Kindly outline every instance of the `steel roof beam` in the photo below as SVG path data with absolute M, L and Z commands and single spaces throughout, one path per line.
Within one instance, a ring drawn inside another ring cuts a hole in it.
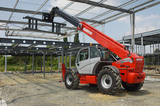
M 108 17 L 99 21 L 103 21 L 104 22 L 104 20 L 106 20 L 105 23 L 108 23 L 129 15 L 129 14 L 123 14 L 122 12 L 121 14 L 118 13 L 110 17 Z M 153 3 L 149 5 L 136 10 L 134 12 L 136 13 L 145 9 L 147 9 L 151 7 L 156 6 L 157 5 L 160 4 L 160 2 Z M 154 0 L 151 0 L 144 3 L 134 7 L 135 7 L 131 8 L 128 10 L 134 9 L 142 6 L 154 1 Z M 94 25 L 94 27 L 100 26 L 98 24 L 97 25 Z M 111 20 L 110 18 L 112 18 Z M 118 15 L 120 15 L 118 16 Z M 107 19 L 107 20 L 106 19 Z
M 35 14 L 35 12 L 36 12 L 37 15 L 43 15 L 43 12 L 39 12 L 29 10 L 16 9 L 3 7 L 0 7 L 1 12 L 2 11 L 6 11 L 10 12 L 14 11 L 15 12 L 22 13 Z
M 21 25 L 25 24 L 29 24 L 27 22 L 19 21 L 9 21 L 9 23 L 7 20 L 0 20 L 1 23 L 7 23 L 8 22 L 8 23 L 17 24 L 23 24 Z M 42 26 L 46 26 L 51 27 L 53 26 L 50 24 L 39 23 L 38 25 Z M 65 29 L 77 30 L 77 28 L 64 26 L 65 27 L 61 27 Z
M 53 54 L 55 56 L 59 55 L 56 53 L 58 52 L 38 52 L 40 53 L 33 51 L 35 52 L 27 51 L 22 51 L 24 52 L 18 51 L 2 51 L 1 49 L 0 54 L 1 55 L 17 55 L 18 56 L 23 55 L 21 56 L 26 55 L 33 55 L 31 54 L 39 55 L 43 55 L 43 54 L 51 56 L 49 55 Z
M 141 4 L 131 8 L 129 8 L 129 10 L 133 10 L 134 9 L 135 11 L 134 11 L 136 13 L 145 9 L 149 8 L 159 4 L 160 2 L 157 2 L 150 5 L 146 6 L 139 9 L 135 10 L 137 8 L 141 7 L 142 6 L 146 5 L 146 4 L 153 2 L 154 0 L 150 0 L 150 1 L 145 2 Z M 117 13 L 117 14 L 112 15 L 113 16 L 107 17 L 107 18 L 103 19 L 101 21 L 105 21 L 105 23 L 111 22 L 110 22 L 129 15 L 129 14 L 122 14 L 122 13 Z M 110 18 L 113 18 L 113 19 L 110 19 Z M 119 17 L 118 15 L 120 15 Z M 148 7 L 146 8 L 146 7 Z M 117 16 L 117 17 L 116 16 Z M 109 19 L 110 19 L 110 20 Z
M 120 8 L 113 6 L 109 5 L 96 2 L 89 0 L 69 0 L 72 1 L 88 4 L 94 6 L 100 7 L 104 8 L 118 11 L 126 13 L 132 13 L 132 11 L 121 8 Z
M 3 7 L 0 7 L 0 11 L 5 11 L 12 12 L 12 11 L 20 13 L 26 13 L 30 14 L 43 15 L 44 12 L 38 12 L 29 10 L 15 9 Z M 78 17 L 75 18 L 77 18 L 84 21 L 96 23 L 102 24 L 102 22 L 94 20 L 87 19 Z M 58 17 L 58 16 L 57 15 L 57 17 Z
M 70 2 L 70 3 L 66 5 L 66 6 L 61 9 L 64 10 L 66 9 L 74 3 L 75 2 Z
M 9 46 L 0 46 L 0 50 L 4 50 L 4 51 L 8 50 L 17 51 L 25 51 L 30 50 L 39 52 L 37 51 L 51 51 L 50 48 L 37 47 L 33 47 L 29 49 L 28 47 L 24 47 L 24 46 L 13 48 L 15 47 Z M 52 52 L 59 52 L 62 50 L 58 48 L 54 48 L 53 50 L 52 48 Z
M 73 42 L 69 42 L 55 41 L 51 41 L 45 40 L 47 41 L 43 40 L 33 40 L 29 39 L 31 40 L 27 39 L 22 39 L 8 38 L 0 38 L 0 43 L 12 43 L 10 44 L 14 43 L 25 44 L 30 44 L 45 45 L 53 45 L 57 47 L 66 46 L 73 46 L 71 47 L 80 46 L 90 46 L 90 43 L 78 43 L 78 44 Z M 94 43 L 91 45 L 95 46 L 98 45 L 99 47 L 99 44 Z
M 114 11 L 115 10 L 109 10 L 96 16 L 90 19 L 96 19 L 106 15 Z M 131 0 L 118 6 L 118 8 L 121 8 L 129 5 L 136 2 L 137 1 L 139 0 Z

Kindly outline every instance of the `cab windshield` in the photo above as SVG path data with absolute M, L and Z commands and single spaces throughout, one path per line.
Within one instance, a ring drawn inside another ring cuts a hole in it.
M 116 61 L 120 59 L 119 57 L 112 52 L 106 48 L 101 48 L 100 50 L 99 48 L 99 53 L 102 61 Z

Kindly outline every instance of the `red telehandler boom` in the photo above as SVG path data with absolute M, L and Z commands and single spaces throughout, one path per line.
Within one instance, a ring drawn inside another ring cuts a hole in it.
M 145 73 L 143 72 L 144 62 L 144 58 L 133 53 L 126 49 L 126 47 L 98 30 L 86 23 L 66 13 L 57 7 L 54 7 L 48 15 L 46 20 L 54 20 L 54 16 L 57 15 L 61 17 L 75 26 L 79 30 L 83 32 L 95 40 L 106 49 L 101 49 L 97 47 L 88 47 L 81 49 L 77 55 L 76 62 L 76 68 L 70 68 L 65 70 L 64 66 L 62 69 L 63 80 L 64 78 L 66 88 L 70 89 L 74 89 L 78 88 L 79 84 L 80 83 L 84 84 L 97 85 L 99 89 L 102 93 L 108 94 L 112 94 L 118 90 L 121 86 L 122 85 L 126 90 L 131 91 L 136 91 L 140 89 L 143 85 L 143 84 L 145 77 Z M 108 51 L 110 51 L 117 55 L 120 59 L 118 60 L 114 58 L 114 56 Z M 107 56 L 115 59 L 108 60 Z

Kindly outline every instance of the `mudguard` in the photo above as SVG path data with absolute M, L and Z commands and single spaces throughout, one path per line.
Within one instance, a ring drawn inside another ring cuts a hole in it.
M 92 71 L 93 76 L 94 75 L 96 75 L 100 72 L 98 71 L 101 71 L 104 66 L 112 65 L 112 61 L 100 61 L 96 63 Z
M 77 68 L 71 67 L 72 68 L 68 68 L 67 70 L 71 70 L 75 73 L 78 74 L 78 72 Z
M 120 72 L 118 68 L 114 66 L 110 65 L 106 65 L 108 66 L 104 66 L 103 69 L 108 67 L 112 69 L 115 73 L 120 74 Z

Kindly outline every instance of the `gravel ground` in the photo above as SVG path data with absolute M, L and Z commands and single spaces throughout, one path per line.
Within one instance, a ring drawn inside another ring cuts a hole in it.
M 42 74 L 35 74 L 34 76 L 31 74 L 24 74 L 18 73 L 8 74 L 0 73 L 0 106 L 51 106 L 62 105 L 74 106 L 85 105 L 90 106 L 90 105 L 94 106 L 98 106 L 100 105 L 105 106 L 109 105 L 116 106 L 131 106 L 135 105 L 140 106 L 160 106 L 160 75 L 150 74 L 146 79 L 143 87 L 140 91 L 136 92 L 128 92 L 123 89 L 120 90 L 117 94 L 113 95 L 107 95 L 101 94 L 97 88 L 98 87 L 91 87 L 87 85 L 80 85 L 79 89 L 75 90 L 69 90 L 65 88 L 64 83 L 60 82 L 61 78 L 61 73 L 46 74 L 46 78 L 44 79 Z

